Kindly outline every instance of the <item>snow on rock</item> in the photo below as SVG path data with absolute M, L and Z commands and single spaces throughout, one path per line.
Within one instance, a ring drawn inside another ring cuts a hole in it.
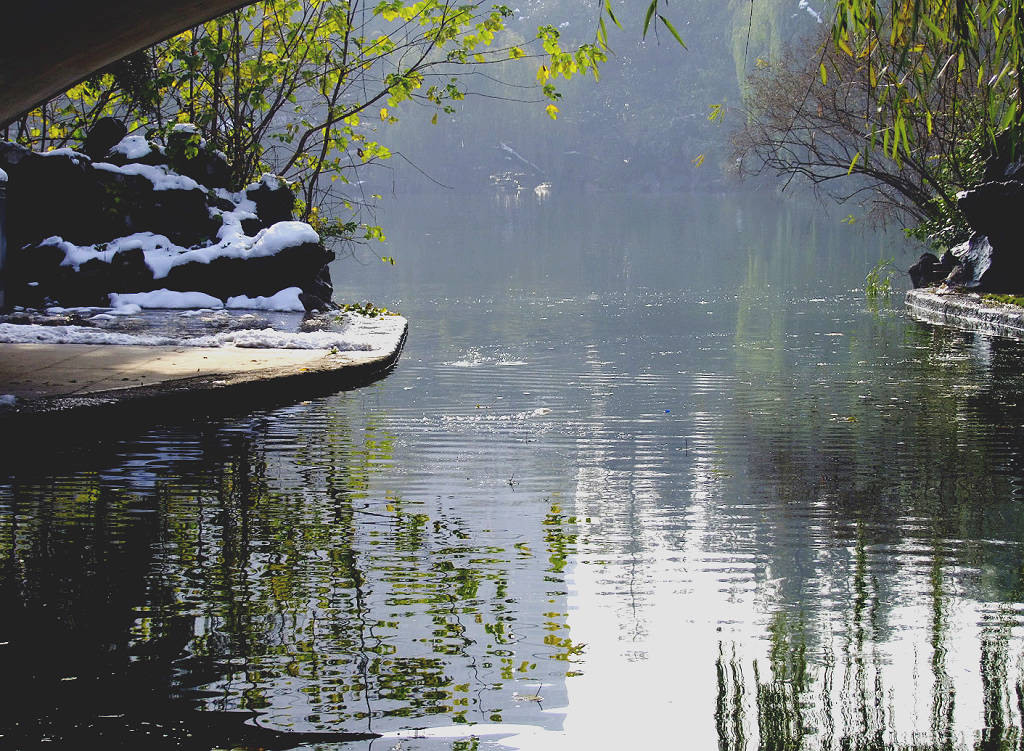
M 230 191 L 230 166 L 208 147 L 190 148 L 195 127 L 186 123 L 174 128 L 163 146 L 140 135 L 125 135 L 123 123 L 101 162 L 68 148 L 40 154 L 0 140 L 0 165 L 19 186 L 19 212 L 7 217 L 8 258 L 5 270 L 9 303 L 37 309 L 54 303 L 70 306 L 105 306 L 110 292 L 138 293 L 162 289 L 202 292 L 221 302 L 240 297 L 236 304 L 264 308 L 296 308 L 296 293 L 279 298 L 282 288 L 298 287 L 304 310 L 330 310 L 333 306 L 329 264 L 335 257 L 310 225 L 294 220 L 295 195 L 285 180 L 268 174 L 242 191 Z
M 151 182 L 155 191 L 176 190 L 202 190 L 200 184 L 191 178 L 174 172 L 164 165 L 157 166 L 139 163 L 130 163 L 123 166 L 119 166 L 105 162 L 98 162 L 93 164 L 94 169 L 127 175 L 135 175 L 143 177 Z
M 125 137 L 111 149 L 111 152 L 119 154 L 130 160 L 134 160 L 143 158 L 151 153 L 153 149 L 150 143 L 144 136 L 138 135 L 130 135 Z
M 297 287 L 290 287 L 270 296 L 249 297 L 244 295 L 229 297 L 226 302 L 226 307 L 230 309 L 249 309 L 275 311 L 284 311 L 301 312 L 305 309 L 300 297 L 301 289 Z
M 214 310 L 224 308 L 292 312 L 303 312 L 305 309 L 300 299 L 301 289 L 297 287 L 290 287 L 270 296 L 249 297 L 244 295 L 230 297 L 224 301 L 203 292 L 182 292 L 164 289 L 141 293 L 113 293 L 109 295 L 114 314 L 125 314 L 125 309 L 132 308 L 136 311 L 143 309 L 197 309 Z
M 223 302 L 217 298 L 201 292 L 182 292 L 169 290 L 165 288 L 149 292 L 121 294 L 117 293 L 110 293 L 110 303 L 115 310 L 130 306 L 137 308 L 161 309 L 219 308 L 224 307 Z
M 67 157 L 71 159 L 73 163 L 77 163 L 82 160 L 88 162 L 92 160 L 87 155 L 70 148 L 65 147 L 43 152 L 37 152 L 40 156 L 47 157 Z
M 4 170 L 0 169 L 0 183 L 6 183 L 8 180 L 8 176 L 6 172 Z
M 320 237 L 310 225 L 296 221 L 281 222 L 259 231 L 253 238 L 243 234 L 238 217 L 232 217 L 232 222 L 226 222 L 222 230 L 225 237 L 218 245 L 189 249 L 176 245 L 167 236 L 146 232 L 139 232 L 104 243 L 85 246 L 77 246 L 56 235 L 45 239 L 39 244 L 54 246 L 64 251 L 65 256 L 61 264 L 72 266 L 76 271 L 85 263 L 94 259 L 110 263 L 116 253 L 140 248 L 155 280 L 166 277 L 174 267 L 191 262 L 207 264 L 219 258 L 237 258 L 244 259 L 274 255 L 285 249 L 308 243 L 317 244 Z

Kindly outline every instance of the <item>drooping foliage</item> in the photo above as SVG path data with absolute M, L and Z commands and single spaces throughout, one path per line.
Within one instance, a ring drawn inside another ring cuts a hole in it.
M 1019 151 L 1021 141 L 1020 74 L 1023 20 L 1018 0 L 837 0 L 830 30 L 765 66 L 755 76 L 747 101 L 747 123 L 736 139 L 744 169 L 805 177 L 837 198 L 864 197 L 876 213 L 895 215 L 918 236 L 941 246 L 963 239 L 968 231 L 956 203 L 956 193 L 973 185 L 981 176 L 984 161 L 995 147 L 997 133 L 1008 133 L 999 142 Z
M 961 239 L 965 229 L 956 204 L 956 192 L 972 185 L 979 178 L 983 157 L 982 106 L 962 78 L 948 77 L 929 93 L 928 104 L 935 114 L 897 115 L 892 100 L 882 100 L 869 68 L 828 42 L 823 29 L 822 35 L 792 50 L 773 63 L 765 63 L 752 76 L 747 98 L 747 121 L 734 137 L 735 154 L 744 174 L 770 172 L 789 178 L 799 176 L 840 201 L 857 197 L 876 219 L 895 218 L 906 226 L 920 225 L 939 242 L 948 243 Z M 898 136 L 894 134 L 894 122 L 898 122 Z
M 1019 0 L 837 0 L 832 32 L 834 45 L 863 66 L 880 105 L 889 110 L 889 145 L 893 154 L 910 152 L 915 146 L 904 124 L 911 119 L 932 119 L 945 113 L 936 110 L 933 93 L 953 78 L 970 86 L 972 98 L 983 106 L 979 113 L 986 135 L 992 140 L 997 132 L 1009 128 L 1019 129 L 1024 118 L 1020 99 L 1024 58 L 1024 4 Z

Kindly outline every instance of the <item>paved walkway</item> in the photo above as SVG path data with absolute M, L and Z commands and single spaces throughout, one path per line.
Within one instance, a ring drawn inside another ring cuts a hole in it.
M 12 394 L 20 400 L 79 395 L 144 386 L 155 386 L 171 381 L 200 376 L 236 375 L 283 368 L 319 367 L 329 353 L 324 350 L 213 348 L 63 344 L 0 344 L 0 394 Z
M 381 350 L 336 352 L 326 350 L 225 347 L 140 346 L 69 344 L 0 344 L 0 423 L 40 416 L 55 416 L 119 410 L 124 414 L 148 411 L 149 406 L 186 415 L 229 405 L 233 399 L 247 400 L 260 395 L 300 399 L 312 395 L 363 385 L 383 376 L 396 364 L 404 343 L 406 329 L 404 322 Z

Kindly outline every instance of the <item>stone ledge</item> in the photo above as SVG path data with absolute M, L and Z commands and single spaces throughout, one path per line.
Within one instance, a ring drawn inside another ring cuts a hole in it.
M 325 350 L 264 350 L 233 347 L 223 349 L 55 344 L 51 345 L 0 344 L 9 371 L 12 360 L 23 359 L 26 381 L 5 384 L 9 391 L 21 391 L 26 398 L 18 400 L 16 409 L 0 409 L 0 433 L 45 432 L 74 425 L 90 431 L 161 419 L 186 420 L 295 402 L 365 385 L 385 376 L 397 363 L 407 336 L 408 324 L 403 320 L 386 347 L 369 351 L 332 352 Z M 109 372 L 91 383 L 84 377 L 83 358 L 106 361 L 102 368 Z M 31 363 L 47 355 L 53 365 L 34 368 Z M 69 386 L 61 368 L 76 376 L 74 386 Z M 208 364 L 207 359 L 216 354 L 216 362 Z
M 983 300 L 977 293 L 939 292 L 937 288 L 922 288 L 908 291 L 905 303 L 914 318 L 931 323 L 953 326 L 960 329 L 1024 340 L 1024 308 Z

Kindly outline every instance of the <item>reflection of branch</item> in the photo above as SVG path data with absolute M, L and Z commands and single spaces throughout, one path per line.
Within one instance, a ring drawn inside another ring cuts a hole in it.
M 723 642 L 719 640 L 719 654 L 716 660 L 716 669 L 717 689 L 715 719 L 720 751 L 741 751 L 745 748 L 744 711 L 744 699 L 745 693 L 742 666 L 736 655 L 736 643 L 732 642 L 730 655 L 727 662 Z
M 367 729 L 372 731 L 373 716 L 370 700 L 370 688 L 369 681 L 366 632 L 369 630 L 372 637 L 372 627 L 367 627 L 364 609 L 364 597 L 363 588 L 365 580 L 359 568 L 352 540 L 343 556 L 348 564 L 352 580 L 356 606 L 356 618 L 359 624 L 359 642 L 360 646 L 358 664 L 363 687 L 364 700 L 367 712 Z
M 931 723 L 934 737 L 942 743 L 947 744 L 952 743 L 955 702 L 955 687 L 945 667 L 946 651 L 946 616 L 944 610 L 944 594 L 943 590 L 944 576 L 942 555 L 937 549 L 934 554 L 931 576 L 932 590 L 932 632 L 931 645 L 933 650 L 931 663 L 934 680 Z

